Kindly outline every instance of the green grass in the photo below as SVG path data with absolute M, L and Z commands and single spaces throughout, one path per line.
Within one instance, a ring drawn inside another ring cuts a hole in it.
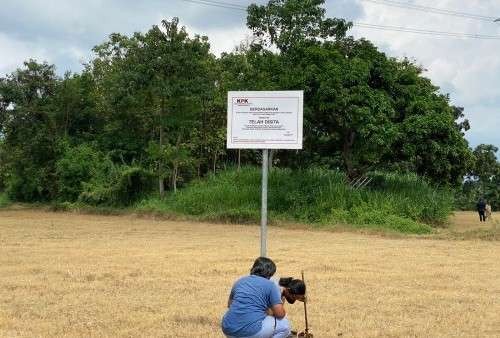
M 376 173 L 371 175 L 373 181 L 369 188 L 354 190 L 347 185 L 344 174 L 335 171 L 316 169 L 294 171 L 287 169 L 274 169 L 270 174 L 268 200 L 269 215 L 271 220 L 298 222 L 317 225 L 323 227 L 334 227 L 338 224 L 347 224 L 353 228 L 381 230 L 417 234 L 424 234 L 432 232 L 432 225 L 443 224 L 453 208 L 453 196 L 450 192 L 432 187 L 416 175 L 403 175 Z M 201 180 L 195 181 L 175 194 L 170 194 L 162 200 L 152 197 L 145 199 L 136 206 L 138 211 L 160 213 L 170 215 L 189 215 L 203 220 L 245 223 L 257 223 L 260 218 L 260 168 L 247 167 L 240 170 L 228 170 Z
M 10 201 L 6 193 L 0 192 L 0 208 L 3 208 L 9 205 L 10 203 Z

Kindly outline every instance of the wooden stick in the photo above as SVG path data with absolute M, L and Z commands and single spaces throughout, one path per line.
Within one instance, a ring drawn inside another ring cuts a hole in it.
M 304 306 L 305 324 L 305 333 L 308 334 L 308 325 L 307 308 L 307 295 L 304 295 Z M 302 280 L 304 283 L 305 285 L 304 273 L 303 269 L 302 271 Z

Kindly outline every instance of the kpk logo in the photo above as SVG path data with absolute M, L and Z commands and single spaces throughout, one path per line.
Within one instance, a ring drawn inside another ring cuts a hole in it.
M 236 100 L 236 104 L 239 105 L 249 105 L 250 103 L 249 104 L 249 99 L 247 98 L 237 98 Z

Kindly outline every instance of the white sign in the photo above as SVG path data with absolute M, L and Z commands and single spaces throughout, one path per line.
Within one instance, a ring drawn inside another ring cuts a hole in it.
M 227 148 L 234 149 L 302 149 L 303 121 L 303 91 L 247 91 L 245 92 L 228 92 Z

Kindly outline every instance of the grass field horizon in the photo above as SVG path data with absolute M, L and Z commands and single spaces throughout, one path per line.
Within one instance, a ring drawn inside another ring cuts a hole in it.
M 268 196 L 268 210 L 270 222 L 276 224 L 307 224 L 313 227 L 335 230 L 344 230 L 389 233 L 418 234 L 422 235 L 435 233 L 437 228 L 445 226 L 446 220 L 453 210 L 454 198 L 451 190 L 434 186 L 418 175 L 375 172 L 369 173 L 367 177 L 371 180 L 369 186 L 359 189 L 351 187 L 344 172 L 322 168 L 298 169 L 274 168 L 270 172 Z M 82 200 L 71 202 L 57 200 L 37 206 L 49 205 L 53 210 L 63 210 L 86 211 L 92 213 L 138 213 L 199 221 L 254 224 L 260 222 L 261 172 L 257 167 L 247 166 L 240 169 L 232 168 L 194 180 L 174 193 L 169 191 L 163 199 L 155 194 L 136 194 L 139 198 L 137 202 L 127 206 L 101 201 L 95 204 Z M 10 204 L 6 194 L 0 194 L 0 207 Z M 122 200 L 109 195 L 110 200 Z
M 258 226 L 171 221 L 130 215 L 108 216 L 23 209 L 5 209 L 0 211 L 0 318 L 0 337 L 223 337 L 218 324 L 224 312 L 229 290 L 234 280 L 246 273 L 259 251 Z M 498 263 L 500 248 L 496 242 L 469 240 L 437 240 L 415 237 L 391 238 L 359 234 L 270 227 L 269 232 L 269 256 L 277 262 L 279 274 L 297 276 L 304 270 L 309 287 L 309 309 L 311 327 L 316 337 L 430 337 L 496 337 L 500 335 L 500 326 L 496 317 L 500 310 L 500 267 Z M 287 307 L 289 317 L 296 329 L 304 329 L 301 304 Z M 474 214 L 468 213 L 455 228 L 456 232 L 467 232 L 474 221 Z

